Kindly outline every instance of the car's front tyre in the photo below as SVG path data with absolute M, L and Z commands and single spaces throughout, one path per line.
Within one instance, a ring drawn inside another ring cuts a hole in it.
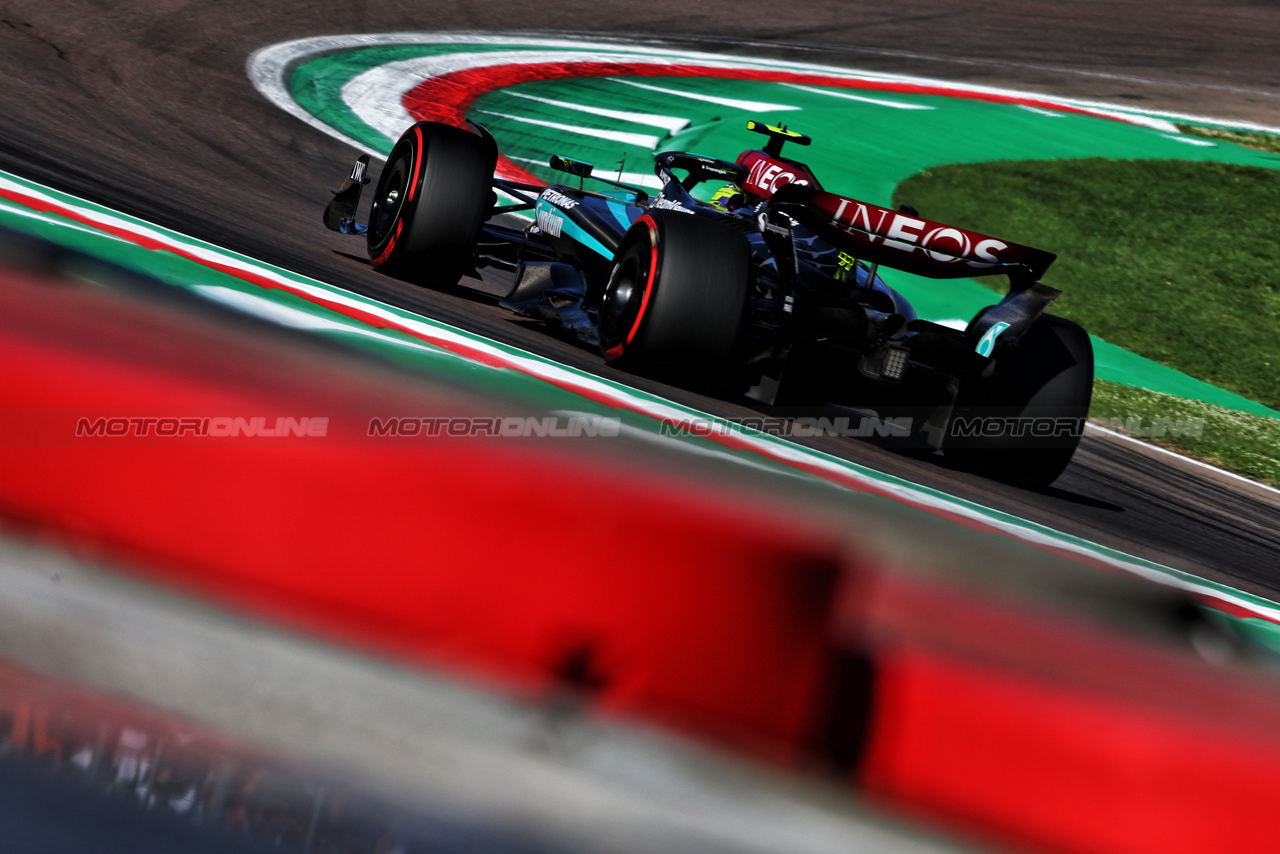
M 750 273 L 750 248 L 746 237 L 716 220 L 672 211 L 649 210 L 632 225 L 621 244 L 602 298 L 599 327 L 601 348 L 607 361 L 636 369 L 683 369 L 706 371 L 722 366 L 730 355 L 741 327 Z
M 374 267 L 399 278 L 434 287 L 453 285 L 472 267 L 478 233 L 493 204 L 492 181 L 496 155 L 489 141 L 469 131 L 436 122 L 419 122 L 408 129 L 397 141 L 379 177 L 371 208 L 367 236 L 369 256 Z

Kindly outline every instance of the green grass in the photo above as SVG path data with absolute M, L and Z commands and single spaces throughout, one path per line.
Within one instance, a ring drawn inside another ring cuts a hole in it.
M 1280 153 L 1280 136 L 1268 133 L 1184 124 L 1176 124 L 1177 128 L 1184 134 L 1200 137 L 1211 140 L 1228 142 L 1272 153 Z
M 925 217 L 1053 251 L 1059 255 L 1043 282 L 1064 291 L 1050 311 L 1077 321 L 1105 340 L 1273 408 L 1280 407 L 1280 170 L 1193 161 L 1083 159 L 1048 161 L 1011 161 L 943 166 L 917 174 L 898 186 L 893 203 L 912 202 Z M 1000 291 L 1007 287 L 1003 278 L 979 280 Z
M 1104 426 L 1206 461 L 1239 474 L 1280 487 L 1280 420 L 1241 413 L 1214 405 L 1102 381 L 1096 381 L 1090 417 Z

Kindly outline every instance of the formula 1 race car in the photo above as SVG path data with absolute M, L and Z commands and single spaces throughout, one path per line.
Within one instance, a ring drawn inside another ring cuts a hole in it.
M 811 139 L 785 128 L 749 121 L 748 129 L 768 137 L 763 148 L 744 151 L 734 162 L 677 150 L 655 154 L 659 193 L 594 176 L 591 164 L 553 156 L 548 163 L 577 183 L 545 186 L 494 178 L 498 149 L 487 129 L 473 123 L 474 131 L 421 121 L 398 139 L 378 179 L 367 226 L 354 221 L 369 160 L 363 155 L 324 213 L 325 225 L 338 232 L 365 236 L 374 268 L 428 287 L 449 286 L 487 266 L 515 274 L 502 305 L 523 316 L 541 319 L 599 348 L 607 362 L 790 414 L 868 413 L 947 457 L 953 466 L 1007 482 L 1040 487 L 1055 480 L 1071 460 L 1087 417 L 1093 378 L 1093 347 L 1081 326 L 1043 312 L 1060 292 L 1037 282 L 1055 258 L 1052 253 L 925 219 L 908 205 L 892 210 L 825 191 L 807 166 L 782 154 L 783 145 L 808 146 Z M 876 274 L 880 265 L 940 279 L 1005 274 L 1010 280 L 1008 295 L 959 330 L 917 318 L 910 304 Z M 690 192 L 704 181 L 721 185 L 709 201 L 697 201 Z M 531 211 L 535 219 L 523 227 L 509 215 Z M 603 184 L 603 190 L 583 189 L 585 178 Z M 496 190 L 515 203 L 499 203 Z

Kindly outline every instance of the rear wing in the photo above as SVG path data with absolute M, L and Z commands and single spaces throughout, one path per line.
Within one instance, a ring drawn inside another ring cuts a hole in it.
M 1037 282 L 1056 258 L 1053 253 L 925 219 L 910 213 L 888 209 L 803 185 L 789 184 L 777 191 L 766 203 L 769 209 L 790 217 L 839 248 L 864 261 L 932 278 L 963 278 L 999 274 L 1009 274 L 1013 291 Z

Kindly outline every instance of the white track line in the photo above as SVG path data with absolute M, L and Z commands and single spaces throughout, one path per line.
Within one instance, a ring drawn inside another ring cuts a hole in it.
M 1135 113 L 1131 113 L 1120 110 L 1098 106 L 1089 108 L 1089 112 L 1099 116 L 1125 121 L 1168 133 L 1179 133 L 1177 126 L 1166 119 Z
M 1280 490 L 1270 486 L 1188 456 L 1176 452 L 1151 443 L 1145 442 L 1138 439 L 1091 422 L 1087 422 L 1086 428 L 1165 455 L 1177 458 L 1191 465 L 1208 470 L 1228 478 L 1280 496 Z
M 573 110 L 632 123 L 664 128 L 669 134 L 680 131 L 690 124 L 690 119 L 676 117 L 616 110 L 579 104 L 540 97 L 514 91 L 506 90 L 504 94 L 546 104 L 564 109 Z
M 1032 106 L 1019 104 L 1017 105 L 1020 109 L 1044 116 L 1059 118 L 1065 117 L 1065 113 Z
M 783 82 L 780 85 L 797 90 L 839 98 L 867 103 L 891 108 L 907 110 L 935 110 L 934 106 L 885 100 L 863 96 L 850 94 L 846 92 L 803 85 Z
M 58 219 L 39 212 L 26 209 L 6 202 L 0 202 L 0 212 L 17 216 L 36 220 L 54 226 L 67 228 L 101 237 L 105 237 L 120 242 L 129 242 L 124 239 L 108 233 L 62 219 Z
M 488 110 L 478 110 L 479 113 L 501 117 L 517 122 L 558 130 L 624 144 L 639 146 L 651 153 L 661 139 L 657 136 L 620 131 L 607 130 L 567 124 Z
M 1165 138 L 1190 145 L 1202 147 L 1217 147 L 1215 142 L 1203 139 L 1192 138 L 1178 134 L 1164 134 Z
M 625 78 L 609 78 L 612 82 L 659 93 L 717 105 L 749 112 L 797 111 L 799 107 L 772 103 L 728 98 L 647 84 Z

